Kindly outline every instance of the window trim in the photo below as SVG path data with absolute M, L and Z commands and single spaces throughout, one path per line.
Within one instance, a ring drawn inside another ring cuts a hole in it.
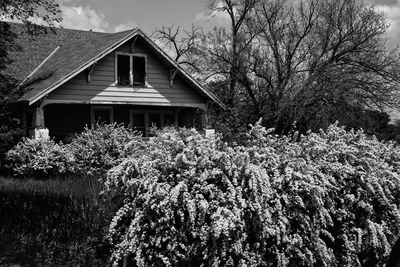
M 134 109 L 130 109 L 130 128 L 133 129 L 133 114 L 143 114 L 145 117 L 145 135 L 143 136 L 147 137 L 149 136 L 150 122 L 150 114 L 159 114 L 160 116 L 160 124 L 161 128 L 165 128 L 165 114 L 172 114 L 175 116 L 175 120 L 174 125 L 177 126 L 178 124 L 177 110 L 151 110 L 145 109 L 147 110 Z
M 95 112 L 98 111 L 109 111 L 110 117 L 110 122 L 111 124 L 114 123 L 114 113 L 113 106 L 91 106 L 91 125 L 93 128 L 95 121 Z
M 135 53 L 119 52 L 115 52 L 115 72 L 114 70 L 115 76 L 115 83 L 113 83 L 117 86 L 125 86 L 118 83 L 118 56 L 120 55 L 129 56 L 130 60 L 130 65 L 129 63 L 130 68 L 129 73 L 129 77 L 130 83 L 129 81 L 129 86 L 134 86 L 138 87 L 142 85 L 146 88 L 147 86 L 148 88 L 148 79 L 147 75 L 148 71 L 148 67 L 147 54 L 141 53 Z M 144 84 L 134 84 L 133 79 L 133 57 L 143 57 L 145 62 L 145 71 Z

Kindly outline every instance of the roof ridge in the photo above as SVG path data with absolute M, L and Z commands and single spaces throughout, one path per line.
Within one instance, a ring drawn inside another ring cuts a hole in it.
M 140 28 L 138 27 L 122 31 L 114 32 L 108 32 L 94 31 L 90 29 L 89 30 L 77 29 L 67 28 L 60 26 L 61 27 L 51 26 L 39 25 L 39 26 L 50 29 L 61 30 L 71 31 L 80 32 L 89 32 L 97 34 L 111 35 L 112 34 L 119 33 L 136 30 Z M 25 26 L 25 24 L 21 22 L 16 22 L 0 21 L 0 22 L 17 25 L 20 26 Z
M 41 27 L 47 28 L 48 29 L 63 30 L 81 32 L 90 32 L 98 34 L 113 34 L 108 32 L 94 31 L 89 29 L 89 30 L 76 29 L 66 28 L 65 28 L 61 26 L 60 27 L 54 26 L 49 26 L 36 24 L 32 23 L 33 25 L 37 25 Z M 27 25 L 21 22 L 14 22 L 4 21 L 0 21 L 1 22 L 14 25 L 22 26 L 26 26 Z

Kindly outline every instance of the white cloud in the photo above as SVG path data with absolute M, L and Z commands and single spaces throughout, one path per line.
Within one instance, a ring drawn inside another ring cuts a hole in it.
M 377 10 L 386 14 L 388 21 L 390 25 L 388 29 L 386 34 L 389 42 L 392 44 L 399 44 L 400 40 L 400 0 L 397 0 L 397 4 L 387 5 L 374 5 Z
M 128 21 L 128 22 L 120 24 L 116 26 L 115 25 L 114 32 L 119 32 L 127 30 L 130 30 L 138 27 L 138 23 L 133 21 Z
M 88 5 L 84 6 L 78 6 L 72 5 L 72 6 L 61 4 L 60 7 L 62 19 L 61 25 L 65 28 L 74 29 L 86 30 L 90 30 L 102 32 L 106 31 L 109 26 L 105 19 L 105 15 L 103 13 L 99 12 L 92 8 Z
M 196 15 L 195 17 L 195 21 L 206 22 L 211 21 L 218 24 L 223 25 L 228 25 L 230 21 L 230 18 L 228 13 L 223 11 L 216 11 L 204 10 Z M 223 8 L 223 4 L 221 1 L 217 3 L 216 8 Z

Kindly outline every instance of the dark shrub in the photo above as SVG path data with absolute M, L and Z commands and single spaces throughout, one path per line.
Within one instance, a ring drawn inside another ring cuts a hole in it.
M 15 127 L 10 127 L 6 125 L 2 125 L 4 126 L 0 126 L 0 173 L 6 173 L 8 170 L 6 162 L 6 153 L 20 141 L 24 134 L 24 132 L 22 129 Z
M 252 130 L 245 146 L 230 147 L 215 137 L 204 137 L 193 131 L 163 132 L 150 142 L 140 155 L 130 157 L 109 172 L 106 184 L 109 190 L 123 192 L 124 202 L 112 221 L 109 232 L 113 246 L 112 260 L 116 266 L 123 262 L 139 266 L 357 266 L 369 264 L 373 266 L 383 265 L 390 252 L 390 248 L 400 233 L 400 160 L 400 149 L 392 143 L 383 143 L 360 132 L 347 131 L 335 125 L 319 133 L 310 133 L 304 136 L 279 137 L 268 135 L 265 129 L 257 125 Z

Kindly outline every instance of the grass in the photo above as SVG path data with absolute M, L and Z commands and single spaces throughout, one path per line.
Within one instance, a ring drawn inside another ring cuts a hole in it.
M 66 196 L 76 199 L 84 199 L 90 201 L 97 202 L 102 188 L 99 182 L 95 178 L 91 177 L 82 178 L 80 177 L 70 177 L 64 178 L 43 180 L 25 179 L 0 177 L 0 191 L 7 191 L 33 193 Z
M 105 236 L 109 223 L 112 208 L 106 203 L 110 203 L 99 198 L 100 184 L 93 178 L 72 177 L 67 179 L 43 180 L 44 181 L 9 178 L 2 177 L 0 181 L 0 265 L 18 264 L 24 266 L 106 266 L 109 254 L 109 250 Z

